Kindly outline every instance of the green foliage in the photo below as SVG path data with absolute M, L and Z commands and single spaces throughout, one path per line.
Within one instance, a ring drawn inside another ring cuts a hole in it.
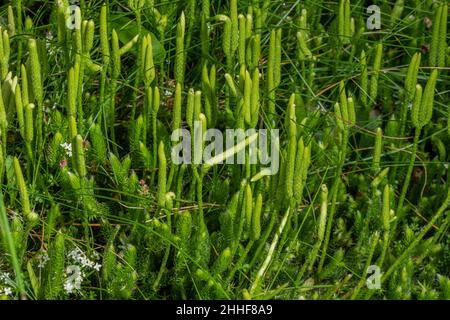
M 25 9 L 13 3 L 0 10 L 0 178 L 0 272 L 13 273 L 10 298 L 33 299 L 351 299 L 450 299 L 449 224 L 450 182 L 448 145 L 450 141 L 449 83 L 448 4 L 444 1 L 376 1 L 381 8 L 382 30 L 366 30 L 366 7 L 355 1 L 208 1 L 115 1 L 82 3 L 80 29 L 67 29 L 67 1 L 56 1 L 51 6 L 29 1 Z M 207 147 L 206 128 L 220 130 L 225 138 L 227 129 L 241 129 L 250 133 L 232 149 L 224 144 L 207 164 L 200 157 Z M 279 129 L 279 138 L 269 138 L 269 158 L 279 153 L 279 170 L 274 170 L 264 161 L 250 162 L 250 145 L 259 143 L 252 130 Z M 175 164 L 172 158 L 172 131 L 179 129 L 191 133 L 192 164 Z M 380 266 L 382 290 L 372 290 L 365 286 L 371 264 Z M 246 158 L 243 164 L 226 163 L 242 151 Z M 202 132 L 195 132 L 195 121 L 200 121 Z

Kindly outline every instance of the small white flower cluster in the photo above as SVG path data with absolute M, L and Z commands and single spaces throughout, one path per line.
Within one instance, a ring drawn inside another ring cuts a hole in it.
M 5 283 L 8 279 L 9 281 L 9 277 L 11 275 L 7 272 L 0 272 L 0 282 L 1 282 Z
M 39 253 L 38 253 L 36 257 L 38 263 L 37 267 L 40 269 L 43 269 L 49 260 L 49 257 L 47 252 L 43 251 Z
M 88 258 L 80 248 L 76 247 L 76 248 L 69 252 L 68 257 L 72 259 L 75 263 L 78 263 L 81 267 L 95 269 L 93 270 L 100 271 L 101 265 L 92 260 Z
M 0 270 L 0 296 L 12 296 L 13 292 L 12 288 L 8 286 L 11 282 L 10 278 L 10 274 L 6 272 L 1 272 Z M 6 285 L 2 288 L 1 284 Z
M 54 55 L 56 52 L 54 48 L 56 47 L 53 44 L 52 46 L 52 41 L 54 37 L 53 33 L 51 31 L 47 31 L 46 33 L 45 42 L 46 50 L 48 51 L 49 55 Z
M 6 287 L 2 290 L 4 291 L 0 290 L 0 296 L 2 295 L 7 296 L 11 296 L 12 294 L 12 289 L 10 287 Z
M 66 153 L 66 154 L 68 157 L 72 157 L 72 147 L 71 143 L 68 143 L 66 142 L 59 145 L 64 149 L 65 149 Z
M 102 265 L 87 257 L 85 253 L 80 249 L 80 248 L 76 247 L 69 252 L 67 256 L 72 264 L 67 267 L 65 271 L 66 275 L 66 279 L 64 283 L 64 289 L 67 294 L 71 294 L 81 289 L 81 285 L 86 275 L 85 271 L 91 270 L 100 271 L 101 266 Z M 93 252 L 93 258 L 96 260 L 100 258 L 97 252 Z

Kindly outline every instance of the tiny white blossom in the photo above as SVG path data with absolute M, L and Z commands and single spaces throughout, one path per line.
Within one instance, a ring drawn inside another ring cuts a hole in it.
M 72 147 L 71 143 L 65 143 L 67 142 L 60 144 L 61 147 L 66 150 L 66 155 L 70 157 L 72 157 Z
M 10 274 L 7 272 L 3 272 L 5 273 L 0 273 L 0 281 L 5 282 L 9 279 Z
M 77 247 L 76 248 L 70 251 L 68 255 L 68 257 L 72 259 L 78 265 L 83 268 L 88 268 L 98 270 L 101 266 L 102 265 L 97 266 L 97 265 L 93 260 L 89 259 L 83 251 Z M 93 253 L 93 259 L 98 259 L 98 253 L 97 256 Z
M 46 39 L 49 40 L 53 40 L 54 37 L 52 32 L 51 31 L 47 31 L 46 34 Z
M 4 288 L 4 295 L 12 295 L 12 289 L 8 287 Z
M 72 293 L 74 288 L 72 282 L 68 281 L 67 280 L 64 284 L 64 289 L 66 292 L 66 293 L 70 294 Z
M 100 271 L 101 265 L 102 264 L 96 263 L 95 264 L 93 267 L 93 269 L 97 270 L 95 271 Z
M 37 255 L 38 266 L 37 267 L 41 269 L 44 268 L 47 263 L 49 259 L 49 257 L 47 253 L 46 252 L 42 252 Z

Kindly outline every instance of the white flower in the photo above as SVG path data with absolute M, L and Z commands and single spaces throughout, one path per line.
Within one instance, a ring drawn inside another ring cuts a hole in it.
M 46 39 L 51 41 L 54 37 L 51 31 L 47 31 L 46 34 Z
M 5 281 L 9 280 L 9 276 L 10 274 L 6 272 L 2 273 L 0 273 L 0 282 L 7 282 Z
M 72 259 L 72 260 L 83 268 L 87 268 L 94 269 L 98 271 L 101 267 L 101 265 L 100 264 L 96 264 L 93 260 L 89 259 L 82 251 L 82 250 L 77 247 L 76 248 L 69 252 L 68 257 Z M 95 254 L 93 254 L 95 260 L 96 257 Z M 97 256 L 98 258 L 98 253 Z
M 44 268 L 47 263 L 49 259 L 49 257 L 47 253 L 43 251 L 37 255 L 37 261 L 39 262 L 37 267 L 41 269 Z
M 97 270 L 95 271 L 100 271 L 101 265 L 102 264 L 96 263 L 95 264 L 93 267 L 93 269 Z
M 74 287 L 72 283 L 73 282 L 67 281 L 64 284 L 64 291 L 65 289 L 66 293 L 71 294 L 73 291 Z
M 12 289 L 8 287 L 4 288 L 4 295 L 12 295 Z
M 66 142 L 62 144 L 60 144 L 61 147 L 66 150 L 66 154 L 68 157 L 72 157 L 72 147 L 71 143 L 66 143 Z

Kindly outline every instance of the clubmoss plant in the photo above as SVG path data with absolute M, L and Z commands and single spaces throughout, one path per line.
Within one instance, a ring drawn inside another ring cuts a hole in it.
M 446 40 L 447 30 L 447 25 L 448 5 L 445 3 L 436 5 L 435 14 L 433 21 L 433 27 L 431 43 L 429 60 L 430 66 L 435 67 L 446 67 L 446 56 L 447 44 Z
M 419 140 L 422 128 L 430 122 L 433 112 L 435 90 L 438 72 L 435 68 L 431 73 L 426 85 L 423 95 L 422 94 L 422 89 L 420 85 L 416 85 L 416 91 L 412 111 L 412 122 L 415 129 L 415 132 L 413 144 L 413 148 L 411 152 L 410 160 L 400 196 L 399 197 L 396 216 L 402 216 L 403 204 L 409 185 L 416 158 L 416 154 L 419 142 Z
M 367 30 L 367 9 L 350 0 L 335 1 L 331 8 L 326 1 L 178 1 L 140 0 L 95 2 L 81 1 L 71 16 L 68 1 L 59 0 L 49 7 L 37 2 L 12 1 L 3 7 L 0 25 L 0 180 L 3 186 L 0 198 L 0 299 L 386 299 L 446 299 L 450 296 L 448 247 L 450 170 L 447 165 L 450 124 L 447 93 L 449 54 L 447 39 L 448 5 L 445 1 L 378 1 L 382 29 Z M 179 164 L 173 157 L 178 143 L 190 143 L 191 162 Z M 376 264 L 381 270 L 381 290 L 368 289 L 367 285 Z M 175 130 L 183 134 L 183 141 L 171 141 Z M 234 146 L 227 145 L 233 133 Z M 4 272 L 10 275 L 5 287 Z

